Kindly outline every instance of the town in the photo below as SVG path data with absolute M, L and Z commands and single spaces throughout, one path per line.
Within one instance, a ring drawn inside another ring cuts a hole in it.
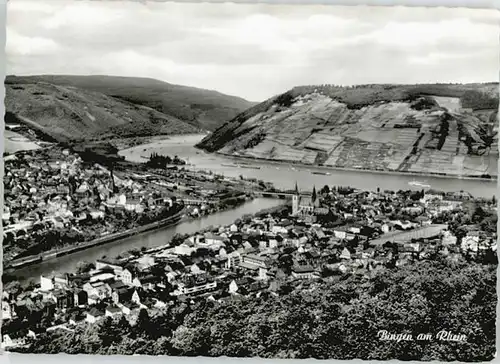
M 303 191 L 296 185 L 291 201 L 282 206 L 238 219 L 231 225 L 212 228 L 189 235 L 177 235 L 165 246 L 122 253 L 119 257 L 81 263 L 73 273 L 40 277 L 40 284 L 22 288 L 17 281 L 4 285 L 2 310 L 3 320 L 3 346 L 11 349 L 25 346 L 47 331 L 62 330 L 70 332 L 83 325 L 93 325 L 106 319 L 125 319 L 133 325 L 144 311 L 151 317 L 173 306 L 208 300 L 219 304 L 265 297 L 279 297 L 295 290 L 313 289 L 317 282 L 335 282 L 351 274 L 369 280 L 381 271 L 411 265 L 419 261 L 442 259 L 452 262 L 473 261 L 483 264 L 496 264 L 496 200 L 476 199 L 465 192 L 447 193 L 432 190 L 422 191 L 362 191 L 348 187 L 324 186 L 318 191 L 314 185 L 311 192 Z M 14 203 L 9 202 L 14 215 Z M 63 169 L 72 169 L 72 163 Z M 19 173 L 11 169 L 10 174 Z M 77 192 L 83 189 L 77 185 Z
M 59 252 L 61 248 L 84 245 L 94 241 L 105 242 L 117 234 L 147 228 L 149 224 L 165 221 L 176 221 L 181 217 L 199 217 L 239 204 L 251 197 L 249 192 L 269 188 L 268 184 L 255 180 L 235 179 L 198 171 L 194 172 L 174 166 L 169 169 L 151 169 L 129 168 L 115 171 L 102 165 L 85 161 L 77 154 L 56 146 L 41 150 L 20 152 L 6 157 L 5 162 L 3 226 L 4 260 L 25 262 L 45 252 Z

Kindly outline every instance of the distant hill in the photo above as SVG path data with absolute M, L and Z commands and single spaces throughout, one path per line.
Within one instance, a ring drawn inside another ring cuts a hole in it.
M 45 82 L 60 86 L 69 86 L 96 92 L 135 104 L 149 107 L 164 114 L 186 122 L 198 129 L 208 130 L 212 131 L 248 108 L 256 104 L 238 97 L 226 95 L 215 91 L 171 84 L 154 79 L 146 78 L 107 76 L 41 75 L 37 76 L 7 76 L 5 84 L 34 84 L 38 82 Z
M 60 142 L 102 140 L 118 137 L 145 136 L 163 134 L 178 134 L 199 132 L 198 128 L 186 122 L 144 106 L 138 105 L 111 97 L 100 93 L 73 87 L 56 85 L 47 82 L 29 83 L 13 83 L 11 78 L 6 84 L 6 95 L 5 99 L 6 115 L 5 119 L 7 123 L 12 122 L 24 124 L 45 136 Z
M 422 173 L 435 173 L 462 176 L 477 176 L 496 175 L 498 155 L 497 136 L 498 83 L 479 84 L 365 85 L 346 87 L 327 85 L 297 87 L 246 110 L 202 140 L 197 147 L 213 152 L 242 157 L 330 167 Z

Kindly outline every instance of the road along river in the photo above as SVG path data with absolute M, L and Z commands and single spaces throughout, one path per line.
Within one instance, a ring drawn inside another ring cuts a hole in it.
M 11 273 L 21 282 L 25 282 L 32 279 L 36 282 L 40 280 L 40 275 L 47 275 L 68 272 L 74 272 L 79 262 L 86 261 L 92 262 L 104 256 L 111 258 L 135 248 L 139 248 L 143 247 L 150 248 L 166 245 L 175 234 L 179 233 L 184 234 L 196 232 L 210 226 L 227 225 L 246 214 L 254 214 L 261 210 L 277 206 L 283 204 L 284 200 L 276 199 L 258 198 L 232 209 L 218 212 L 212 215 L 206 216 L 202 218 L 181 223 L 177 225 L 163 228 L 136 235 L 82 251 L 18 269 Z
M 318 189 L 325 185 L 350 186 L 367 190 L 376 190 L 378 186 L 382 189 L 397 190 L 420 189 L 411 186 L 407 183 L 417 180 L 431 186 L 432 188 L 444 191 L 469 191 L 473 196 L 490 198 L 496 194 L 497 181 L 436 177 L 418 176 L 368 171 L 339 170 L 305 166 L 294 166 L 286 164 L 263 161 L 243 160 L 215 154 L 204 153 L 193 146 L 205 136 L 203 135 L 188 135 L 186 136 L 177 136 L 167 139 L 137 146 L 119 151 L 128 161 L 145 162 L 152 152 L 172 156 L 176 155 L 192 164 L 192 168 L 212 171 L 219 174 L 234 177 L 241 175 L 248 177 L 252 177 L 273 183 L 277 188 L 286 189 L 292 189 L 297 181 L 299 188 L 311 189 L 314 184 Z M 230 166 L 244 162 L 246 168 Z M 323 174 L 314 174 L 311 172 L 329 173 L 329 175 Z M 252 166 L 259 169 L 248 168 Z

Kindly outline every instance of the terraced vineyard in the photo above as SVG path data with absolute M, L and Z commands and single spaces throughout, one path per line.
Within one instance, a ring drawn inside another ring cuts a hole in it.
M 475 176 L 496 175 L 498 158 L 496 116 L 496 110 L 461 108 L 460 92 L 471 92 L 472 86 L 465 86 L 461 89 L 453 84 L 451 95 L 447 95 L 440 87 L 435 97 L 421 88 L 400 89 L 396 86 L 388 88 L 388 94 L 381 93 L 380 88 L 362 89 L 357 103 L 352 88 L 343 95 L 336 89 L 297 88 L 257 106 L 259 112 L 249 112 L 227 123 L 201 142 L 199 147 L 229 155 L 337 168 L 348 168 L 423 173 L 436 173 L 457 176 Z

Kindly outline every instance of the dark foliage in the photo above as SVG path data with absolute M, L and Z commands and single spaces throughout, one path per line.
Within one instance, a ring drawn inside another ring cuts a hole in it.
M 493 97 L 483 92 L 472 90 L 464 92 L 461 98 L 462 107 L 466 108 L 479 109 L 498 109 L 499 101 L 498 97 Z
M 317 283 L 313 291 L 296 289 L 286 295 L 274 298 L 258 298 L 221 304 L 203 300 L 190 305 L 176 304 L 153 316 L 141 311 L 136 325 L 131 325 L 125 320 L 107 320 L 97 325 L 79 328 L 73 333 L 59 331 L 39 336 L 26 351 L 36 353 L 57 353 L 63 351 L 70 353 L 177 355 L 230 356 L 276 358 L 324 358 L 343 359 L 360 358 L 370 360 L 380 359 L 460 361 L 491 361 L 495 353 L 496 266 L 471 263 L 451 263 L 439 260 L 423 261 L 404 267 L 382 271 L 369 279 L 354 275 L 343 276 L 333 282 Z M 434 335 L 443 330 L 466 335 L 467 342 L 440 341 L 436 339 L 424 341 L 382 341 L 378 334 L 380 330 L 396 333 L 421 334 L 429 333 Z
M 166 168 L 169 165 L 185 165 L 187 161 L 181 160 L 178 156 L 174 156 L 174 158 L 169 157 L 171 156 L 166 156 L 156 153 L 152 153 L 149 159 L 146 164 L 148 167 L 162 169 Z

